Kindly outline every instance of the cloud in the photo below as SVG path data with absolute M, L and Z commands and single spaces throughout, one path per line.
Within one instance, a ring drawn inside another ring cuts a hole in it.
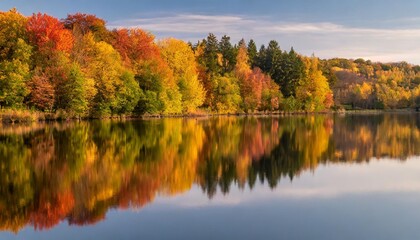
M 381 194 L 393 196 L 401 194 L 418 194 L 420 191 L 420 183 L 418 180 L 418 173 L 420 170 L 420 157 L 412 157 L 403 162 L 397 160 L 383 159 L 376 161 L 373 159 L 367 164 L 337 164 L 322 166 L 318 168 L 313 172 L 305 172 L 300 177 L 295 179 L 292 183 L 285 178 L 281 180 L 278 186 L 274 189 L 270 189 L 267 184 L 261 185 L 257 184 L 253 190 L 232 187 L 229 194 L 225 195 L 220 193 L 216 194 L 210 201 L 198 186 L 194 186 L 189 192 L 171 197 L 159 196 L 154 203 L 159 206 L 173 207 L 178 208 L 193 208 L 210 207 L 233 206 L 248 204 L 259 204 L 270 201 L 287 200 L 301 200 L 328 199 L 359 195 L 374 195 Z
M 109 24 L 111 28 L 130 27 L 139 27 L 153 32 L 166 33 L 195 33 L 206 34 L 210 32 L 221 33 L 229 31 L 236 32 L 245 25 L 250 24 L 256 24 L 256 21 L 238 16 L 208 15 L 184 14 L 180 14 L 180 15 L 161 17 L 138 19 L 133 19 L 118 21 Z
M 413 63 L 420 64 L 420 52 L 417 41 L 420 37 L 420 28 L 370 28 L 346 26 L 329 22 L 286 22 L 271 20 L 267 18 L 223 15 L 178 14 L 167 16 L 159 16 L 150 18 L 121 20 L 110 23 L 111 28 L 130 27 L 138 27 L 153 32 L 159 39 L 171 36 L 193 42 L 197 41 L 205 37 L 210 32 L 220 36 L 225 34 L 231 36 L 232 41 L 238 41 L 242 38 L 253 38 L 258 44 L 265 44 L 272 39 L 279 41 L 284 50 L 293 46 L 300 52 L 306 55 L 314 53 L 321 58 L 343 57 L 350 58 L 366 58 L 376 61 L 408 61 Z M 404 19 L 400 22 L 418 20 L 416 19 Z

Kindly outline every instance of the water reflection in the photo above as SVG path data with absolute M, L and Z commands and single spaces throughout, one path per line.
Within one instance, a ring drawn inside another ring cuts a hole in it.
M 232 186 L 252 189 L 259 180 L 274 189 L 282 178 L 293 179 L 305 171 L 314 170 L 321 164 L 348 163 L 360 163 L 387 157 L 402 161 L 412 156 L 420 156 L 420 116 L 413 114 L 379 114 L 336 116 L 328 115 L 279 118 L 251 118 L 229 117 L 198 119 L 172 119 L 137 121 L 109 121 L 61 123 L 26 126 L 2 126 L 0 130 L 0 230 L 17 231 L 29 224 L 39 230 L 50 228 L 64 220 L 77 225 L 91 224 L 103 220 L 109 208 L 126 208 L 141 207 L 153 201 L 157 195 L 173 195 L 188 191 L 196 183 L 210 199 L 219 191 L 224 194 L 228 194 Z

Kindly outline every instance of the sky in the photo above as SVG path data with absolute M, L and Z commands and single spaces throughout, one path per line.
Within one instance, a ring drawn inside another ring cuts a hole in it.
M 277 40 L 283 50 L 288 50 L 292 47 L 301 54 L 308 55 L 314 54 L 321 58 L 328 58 L 339 57 L 356 59 L 363 58 L 375 61 L 392 62 L 405 61 L 415 64 L 420 64 L 420 1 L 416 0 L 315 0 L 162 0 L 9 0 L 0 0 L 0 11 L 6 11 L 14 7 L 26 16 L 38 12 L 43 12 L 59 18 L 64 18 L 67 14 L 79 12 L 93 14 L 105 20 L 109 28 L 130 27 L 138 27 L 151 32 L 159 39 L 170 37 L 179 38 L 193 43 L 204 38 L 211 32 L 215 34 L 220 38 L 224 35 L 230 36 L 233 44 L 243 38 L 247 41 L 252 38 L 256 41 L 258 45 L 266 44 L 272 39 Z

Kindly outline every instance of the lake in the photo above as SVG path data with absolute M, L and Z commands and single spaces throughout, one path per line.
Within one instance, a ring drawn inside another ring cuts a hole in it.
M 419 239 L 420 203 L 420 114 L 410 113 L 388 114 L 360 114 L 275 117 L 228 117 L 118 121 L 114 120 L 82 122 L 44 123 L 29 125 L 8 125 L 0 127 L 0 239 L 264 239 Z

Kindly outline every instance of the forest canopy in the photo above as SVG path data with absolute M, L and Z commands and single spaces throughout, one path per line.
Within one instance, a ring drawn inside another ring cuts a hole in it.
M 108 29 L 105 20 L 89 14 L 76 13 L 60 19 L 41 13 L 24 16 L 15 9 L 5 12 L 0 12 L 0 108 L 13 109 L 29 109 L 44 112 L 63 111 L 75 117 L 103 117 L 115 115 L 171 114 L 210 113 L 246 113 L 280 111 L 324 111 L 333 107 L 338 108 L 366 109 L 371 108 L 389 109 L 414 107 L 420 105 L 420 67 L 403 62 L 384 64 L 363 60 L 335 59 L 323 60 L 313 56 L 304 56 L 293 49 L 283 50 L 275 39 L 258 48 L 254 40 L 232 43 L 231 38 L 225 35 L 220 38 L 211 33 L 205 38 L 193 44 L 174 38 L 156 40 L 154 34 L 139 28 Z

